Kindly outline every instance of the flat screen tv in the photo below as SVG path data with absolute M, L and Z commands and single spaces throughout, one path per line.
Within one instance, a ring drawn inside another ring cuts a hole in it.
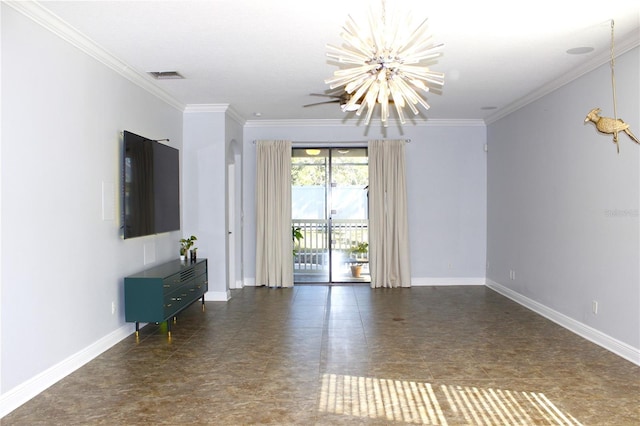
M 167 232 L 180 229 L 179 156 L 178 150 L 154 140 L 143 137 L 124 130 L 123 145 L 122 182 L 123 199 L 122 206 L 123 234 L 125 239 Z

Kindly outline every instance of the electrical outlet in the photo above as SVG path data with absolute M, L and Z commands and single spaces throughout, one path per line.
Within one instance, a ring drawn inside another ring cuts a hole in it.
M 598 301 L 594 301 L 596 300 L 592 301 L 592 311 L 594 315 L 597 314 L 598 314 Z
M 111 311 L 112 315 L 115 315 L 116 309 L 115 301 L 112 301 L 111 307 Z

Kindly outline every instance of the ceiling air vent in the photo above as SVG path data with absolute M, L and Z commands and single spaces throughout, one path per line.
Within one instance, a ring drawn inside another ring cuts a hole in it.
M 171 79 L 184 79 L 184 78 L 179 72 L 175 71 L 164 71 L 162 72 L 151 72 L 147 73 L 149 74 L 153 77 L 158 80 Z

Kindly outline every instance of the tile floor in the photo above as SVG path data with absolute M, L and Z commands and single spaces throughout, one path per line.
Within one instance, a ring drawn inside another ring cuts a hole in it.
M 133 335 L 3 418 L 1 425 L 178 425 L 203 424 L 222 425 L 261 424 L 324 425 L 353 424 L 395 425 L 406 424 L 464 425 L 516 424 L 521 425 L 565 424 L 604 425 L 640 425 L 640 367 L 633 364 L 581 338 L 484 287 L 417 287 L 410 289 L 371 289 L 367 286 L 297 286 L 293 289 L 246 288 L 234 291 L 229 302 L 207 302 L 204 313 L 198 302 L 179 315 L 169 342 L 164 325 L 144 326 L 138 341 Z

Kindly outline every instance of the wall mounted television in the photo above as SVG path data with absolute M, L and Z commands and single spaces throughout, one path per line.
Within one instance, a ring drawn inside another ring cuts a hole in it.
M 179 150 L 154 140 L 149 139 L 124 130 L 123 135 L 122 177 L 122 210 L 123 232 L 125 239 L 167 232 L 180 229 L 180 207 Z

